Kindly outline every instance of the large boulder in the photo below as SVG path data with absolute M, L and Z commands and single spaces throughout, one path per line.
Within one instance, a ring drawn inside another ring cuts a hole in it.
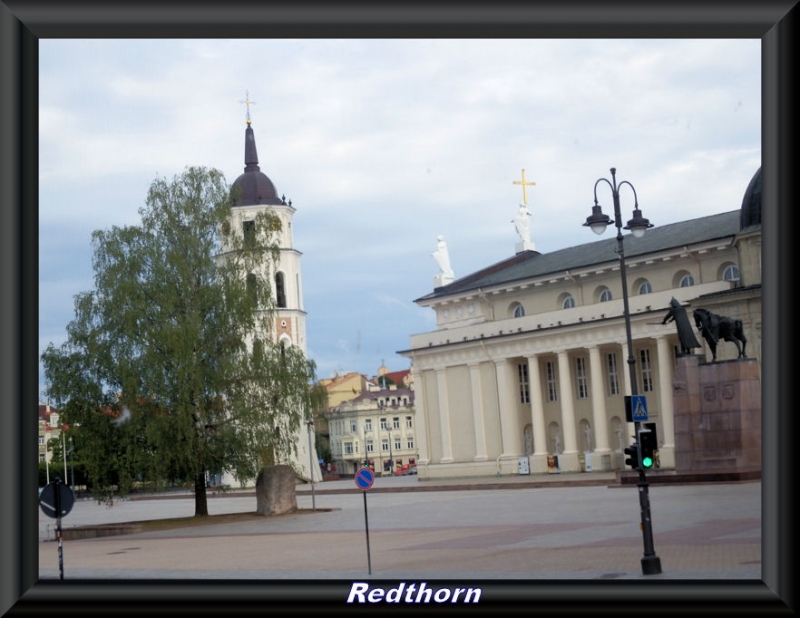
M 266 516 L 271 515 L 277 515 L 297 511 L 295 471 L 289 465 L 273 465 L 262 468 L 258 475 L 256 483 L 257 514 Z

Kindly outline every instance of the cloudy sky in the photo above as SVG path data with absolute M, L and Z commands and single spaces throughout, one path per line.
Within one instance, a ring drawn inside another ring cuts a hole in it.
M 93 289 L 90 237 L 93 230 L 137 223 L 150 184 L 157 177 L 171 178 L 190 165 L 218 168 L 230 184 L 243 172 L 246 92 L 262 170 L 294 206 L 294 247 L 301 251 L 309 355 L 317 364 L 319 378 L 351 370 L 374 376 L 382 362 L 395 371 L 410 366 L 396 351 L 409 348 L 411 335 L 435 329 L 434 313 L 412 302 L 434 289 L 436 236 L 444 235 L 456 279 L 513 255 L 518 239 L 512 221 L 524 196 L 517 182 L 525 169 L 532 240 L 542 253 L 597 240 L 582 224 L 591 212 L 594 182 L 617 167 L 617 179 L 633 183 L 644 216 L 656 225 L 737 209 L 750 179 L 761 164 L 760 39 L 590 40 L 498 39 L 74 40 L 40 40 L 39 348 L 64 342 L 75 294 Z M 600 185 L 597 196 L 606 213 L 614 215 L 610 188 Z M 623 217 L 631 215 L 633 194 L 621 190 Z M 40 398 L 46 386 L 40 369 Z

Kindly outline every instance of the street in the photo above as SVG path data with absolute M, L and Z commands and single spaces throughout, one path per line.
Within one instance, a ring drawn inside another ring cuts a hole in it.
M 660 574 L 643 576 L 640 563 L 643 546 L 637 488 L 604 485 L 473 490 L 403 491 L 418 483 L 413 477 L 376 479 L 375 488 L 396 487 L 397 491 L 332 493 L 354 487 L 352 479 L 319 484 L 313 497 L 309 491 L 298 492 L 298 513 L 222 525 L 216 524 L 109 537 L 62 541 L 64 578 L 117 579 L 317 579 L 371 577 L 503 579 L 761 579 L 761 482 L 650 486 L 650 500 L 654 546 L 663 568 Z M 122 501 L 109 508 L 89 500 L 77 501 L 71 513 L 62 519 L 62 528 L 193 515 L 194 500 L 189 496 L 164 499 Z M 59 579 L 58 543 L 52 540 L 55 520 L 40 515 L 39 571 L 41 579 Z M 256 512 L 256 497 L 252 494 L 208 497 L 210 514 Z

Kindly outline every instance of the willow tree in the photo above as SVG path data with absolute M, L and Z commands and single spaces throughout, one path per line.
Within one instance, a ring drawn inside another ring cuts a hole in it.
M 97 499 L 110 500 L 113 484 L 124 495 L 137 480 L 158 484 L 178 480 L 195 486 L 195 515 L 207 515 L 206 471 L 230 471 L 242 482 L 254 479 L 264 463 L 285 463 L 297 452 L 295 437 L 308 411 L 314 408 L 314 366 L 296 346 L 282 347 L 272 336 L 274 304 L 270 275 L 279 257 L 276 216 L 267 211 L 255 218 L 255 234 L 246 238 L 230 229 L 231 192 L 219 170 L 190 167 L 171 181 L 159 177 L 150 186 L 145 206 L 140 209 L 141 224 L 95 231 L 92 238 L 95 289 L 75 297 L 75 317 L 67 327 L 67 341 L 57 348 L 51 343 L 42 356 L 49 396 L 75 430 L 76 452 L 85 463 Z

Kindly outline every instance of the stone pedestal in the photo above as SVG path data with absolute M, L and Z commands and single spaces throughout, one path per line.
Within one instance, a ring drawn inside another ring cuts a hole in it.
M 297 511 L 296 490 L 296 482 L 294 470 L 290 466 L 284 465 L 275 465 L 262 468 L 257 478 L 256 484 L 257 514 L 262 515 L 277 515 Z
M 754 470 L 761 470 L 761 387 L 756 359 L 741 359 L 711 363 L 702 362 L 704 357 L 697 355 L 683 355 L 678 357 L 674 380 L 675 469 L 679 472 Z

